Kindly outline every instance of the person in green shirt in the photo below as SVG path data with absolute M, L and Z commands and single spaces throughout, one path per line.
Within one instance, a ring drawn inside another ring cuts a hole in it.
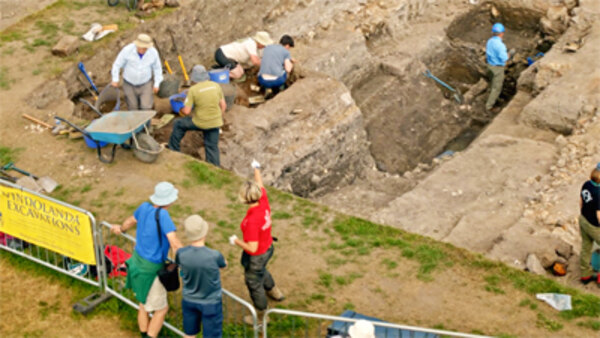
M 223 120 L 222 115 L 225 111 L 227 107 L 222 90 L 219 84 L 208 80 L 209 76 L 204 66 L 197 65 L 193 67 L 190 77 L 191 81 L 196 83 L 189 90 L 183 108 L 179 111 L 184 117 L 175 121 L 168 145 L 168 148 L 175 151 L 180 151 L 180 143 L 186 132 L 190 130 L 198 130 L 203 132 L 203 136 L 205 149 L 205 160 L 210 163 L 220 167 L 219 149 L 218 146 L 220 128 L 223 124 Z

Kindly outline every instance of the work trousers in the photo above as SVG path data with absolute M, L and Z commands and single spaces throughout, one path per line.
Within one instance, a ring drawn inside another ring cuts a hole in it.
M 269 271 L 267 270 L 266 265 L 272 256 L 275 248 L 272 245 L 263 255 L 251 256 L 244 251 L 241 259 L 241 263 L 244 268 L 244 272 L 245 282 L 255 307 L 259 311 L 264 311 L 267 307 L 267 300 L 266 291 L 270 291 L 275 287 L 275 283 Z
M 219 66 L 225 68 L 226 66 L 229 70 L 233 69 L 237 66 L 238 62 L 233 59 L 228 58 L 223 52 L 221 48 L 218 48 L 215 53 L 214 58 L 215 56 L 215 60 Z
M 186 116 L 188 117 L 181 118 L 175 121 L 168 145 L 169 149 L 176 151 L 180 151 L 180 143 L 187 131 L 202 131 L 205 150 L 205 160 L 210 163 L 216 166 L 220 166 L 220 157 L 218 145 L 220 130 L 220 128 L 203 129 L 196 126 L 193 122 L 191 116 Z
M 153 81 L 151 80 L 144 84 L 136 86 L 131 84 L 126 81 L 123 81 L 123 90 L 126 102 L 129 110 L 151 110 L 153 106 Z
M 502 91 L 503 84 L 504 78 L 504 68 L 506 67 L 500 66 L 496 66 L 488 65 L 488 76 L 491 80 L 490 85 L 490 93 L 485 106 L 487 110 L 492 109 L 496 102 Z
M 600 244 L 600 227 L 597 227 L 589 223 L 586 218 L 582 215 L 580 215 L 579 218 L 580 231 L 582 240 L 580 258 L 580 266 L 581 276 L 585 277 L 589 276 L 593 274 L 593 270 L 591 264 L 591 259 L 593 244 L 594 241 Z

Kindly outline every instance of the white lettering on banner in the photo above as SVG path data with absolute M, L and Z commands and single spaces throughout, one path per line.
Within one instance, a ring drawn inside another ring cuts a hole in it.
M 265 213 L 265 223 L 261 229 L 264 231 L 270 228 L 272 223 L 269 210 L 266 210 Z
M 584 189 L 581 194 L 582 194 L 582 198 L 585 203 L 588 203 L 592 201 L 593 200 L 592 195 L 588 190 Z

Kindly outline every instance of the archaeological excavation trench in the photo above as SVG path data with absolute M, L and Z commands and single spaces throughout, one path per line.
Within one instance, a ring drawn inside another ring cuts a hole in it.
M 379 170 L 395 174 L 401 174 L 414 168 L 420 163 L 430 163 L 433 158 L 448 151 L 455 152 L 464 150 L 495 116 L 484 109 L 487 92 L 485 56 L 485 44 L 490 35 L 490 27 L 496 21 L 504 23 L 507 29 L 504 41 L 509 49 L 514 48 L 517 53 L 508 64 L 502 93 L 497 104 L 501 107 L 506 106 L 516 92 L 516 83 L 520 74 L 527 66 L 526 58 L 548 51 L 553 41 L 544 38 L 538 29 L 539 13 L 519 8 L 499 8 L 499 16 L 493 19 L 488 8 L 478 7 L 456 18 L 446 30 L 447 34 L 446 40 L 420 57 L 421 64 L 414 62 L 401 74 L 385 63 L 376 66 L 367 79 L 352 88 L 353 96 L 364 115 L 367 132 L 371 144 L 370 149 Z M 423 65 L 434 75 L 461 93 L 459 102 L 449 90 L 423 75 Z
M 229 95 L 235 96 L 235 104 L 226 113 L 221 142 L 224 168 L 239 172 L 237 160 L 263 152 L 264 161 L 277 161 L 266 173 L 269 184 L 304 197 L 316 197 L 339 189 L 365 177 L 364 171 L 374 168 L 381 173 L 400 175 L 424 164 L 429 165 L 437 157 L 465 150 L 495 116 L 483 109 L 487 94 L 487 79 L 485 59 L 485 43 L 491 35 L 490 28 L 494 22 L 503 22 L 507 29 L 505 40 L 508 49 L 516 49 L 516 56 L 508 63 L 503 90 L 498 103 L 500 107 L 506 106 L 516 92 L 516 84 L 520 73 L 528 67 L 527 58 L 535 58 L 549 50 L 557 37 L 546 37 L 539 29 L 540 13 L 528 9 L 497 5 L 495 17 L 490 13 L 490 6 L 482 4 L 457 15 L 446 27 L 444 37 L 418 55 L 398 63 L 374 54 L 369 57 L 377 61 L 365 66 L 366 72 L 355 81 L 344 81 L 349 97 L 327 85 L 318 85 L 325 75 L 318 70 L 308 68 L 300 86 L 295 84 L 264 104 L 250 107 L 247 97 L 258 94 L 249 89 L 255 79 L 251 75 L 246 83 L 230 85 Z M 201 133 L 187 133 L 182 142 L 182 152 L 201 159 L 204 154 Z M 82 87 L 70 91 L 77 117 L 84 120 L 96 118 L 92 111 L 77 100 L 82 97 L 91 101 L 90 94 Z M 361 111 L 352 113 L 356 121 L 339 122 L 348 115 L 333 116 L 331 110 L 348 110 L 348 102 L 353 102 Z M 170 113 L 169 99 L 155 99 L 157 117 Z M 459 92 L 458 100 L 450 91 L 424 75 L 427 70 Z M 153 133 L 158 142 L 168 142 L 172 123 Z M 328 126 L 329 137 L 306 134 L 316 126 Z M 295 108 L 305 112 L 294 116 L 289 114 Z M 203 63 L 211 65 L 212 59 L 204 56 Z M 113 57 L 101 62 L 108 68 Z M 363 40 L 363 46 L 368 48 L 372 41 Z M 408 185 L 396 192 L 401 194 L 409 189 Z M 356 63 L 349 68 L 362 68 L 362 64 Z M 385 53 L 394 54 L 393 45 Z M 160 39 L 162 26 L 155 33 Z M 386 34 L 376 37 L 385 42 Z M 123 99 L 120 109 L 126 109 Z M 250 131 L 244 124 L 253 125 Z M 307 39 L 299 38 L 300 45 Z M 351 133 L 342 137 L 338 133 Z M 318 100 L 328 95 L 328 99 Z

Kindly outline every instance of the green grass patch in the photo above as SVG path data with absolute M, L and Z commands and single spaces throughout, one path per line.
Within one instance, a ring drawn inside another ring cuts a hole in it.
M 90 191 L 91 189 L 92 191 L 92 186 L 91 184 L 87 184 L 85 185 L 81 188 L 80 193 L 86 193 Z
M 317 284 L 321 285 L 327 288 L 330 288 L 332 284 L 333 280 L 333 275 L 330 273 L 328 273 L 320 271 L 319 274 Z
M 50 21 L 39 20 L 35 22 L 35 27 L 39 30 L 42 35 L 49 36 L 55 36 L 59 30 L 59 26 L 55 23 Z
M 538 313 L 537 317 L 536 326 L 541 327 L 553 332 L 555 332 L 559 331 L 563 328 L 563 324 L 560 323 L 547 317 L 541 313 Z
M 586 321 L 578 322 L 577 325 L 583 327 L 588 328 L 595 331 L 600 331 L 600 321 L 598 320 L 588 320 Z
M 398 265 L 399 264 L 395 261 L 391 260 L 387 258 L 386 258 L 382 260 L 381 264 L 385 266 L 388 270 L 392 270 L 396 268 Z
M 19 41 L 24 39 L 26 37 L 24 33 L 22 31 L 13 29 L 14 30 L 8 30 L 3 32 L 0 36 L 0 41 L 5 42 Z
M 3 146 L 0 146 L 0 165 L 5 165 L 9 163 L 10 162 L 15 162 L 17 159 L 19 151 L 20 152 L 24 149 L 20 148 L 15 149 Z
M 0 89 L 6 90 L 10 89 L 12 84 L 16 81 L 9 76 L 9 72 L 7 67 L 1 67 L 0 70 Z
M 529 299 L 523 299 L 519 304 L 520 307 L 528 307 L 532 310 L 536 310 L 538 306 L 537 303 L 536 303 Z
M 46 46 L 50 46 L 54 43 L 50 41 L 45 39 L 40 38 L 36 38 L 31 44 L 32 47 Z
M 275 211 L 274 213 L 273 211 L 271 218 L 275 220 L 289 219 L 293 217 L 294 216 L 289 213 L 284 211 Z
M 487 284 L 485 287 L 486 291 L 498 294 L 505 294 L 505 291 L 499 287 L 500 282 L 501 280 L 499 276 L 497 275 L 489 275 L 484 277 L 484 281 L 485 280 Z
M 231 173 L 208 165 L 204 163 L 197 161 L 190 161 L 185 164 L 186 171 L 189 177 L 192 182 L 202 185 L 208 185 L 212 187 L 217 189 L 221 189 L 224 185 L 228 185 L 233 183 L 234 181 Z

